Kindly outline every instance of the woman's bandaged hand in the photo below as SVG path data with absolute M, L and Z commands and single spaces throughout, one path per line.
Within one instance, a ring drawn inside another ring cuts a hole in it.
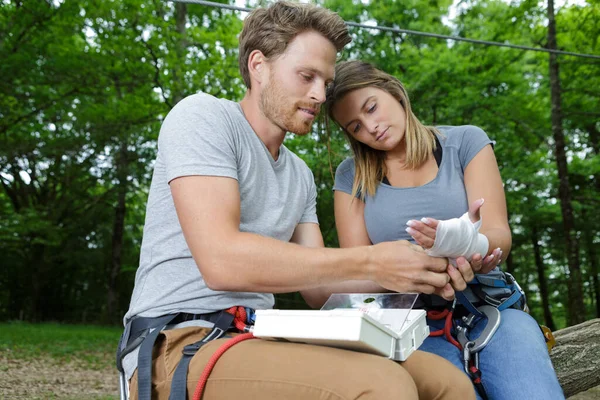
M 427 254 L 438 257 L 446 257 L 455 259 L 463 255 L 468 261 L 476 254 L 487 255 L 489 244 L 487 237 L 479 232 L 482 223 L 480 218 L 476 223 L 472 223 L 467 212 L 460 217 L 443 221 L 439 221 L 436 230 L 435 240 L 432 247 L 427 250 Z

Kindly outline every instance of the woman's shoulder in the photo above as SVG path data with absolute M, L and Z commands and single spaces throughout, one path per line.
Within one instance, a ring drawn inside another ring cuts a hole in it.
M 340 163 L 336 170 L 336 174 L 345 175 L 349 174 L 353 175 L 354 174 L 355 166 L 355 162 L 353 157 L 349 157 Z
M 353 184 L 355 172 L 355 166 L 354 159 L 351 157 L 346 159 L 337 167 L 335 177 L 334 189 L 338 190 L 342 190 L 348 193 L 351 189 Z
M 479 127 L 472 125 L 451 126 L 444 125 L 436 127 L 440 134 L 439 140 L 446 146 L 459 147 L 466 140 L 478 139 L 483 137 L 487 138 L 487 135 L 484 130 Z

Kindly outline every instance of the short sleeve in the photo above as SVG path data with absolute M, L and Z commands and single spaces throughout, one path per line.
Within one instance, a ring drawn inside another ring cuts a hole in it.
M 232 177 L 237 180 L 237 159 L 233 137 L 234 133 L 226 110 L 218 99 L 206 94 L 197 94 L 188 97 L 179 102 L 169 113 L 162 124 L 158 140 L 158 151 L 165 164 L 167 178 L 168 182 L 178 177 L 196 175 Z
M 310 176 L 309 193 L 307 199 L 306 205 L 302 216 L 299 223 L 318 223 L 317 210 L 317 190 L 313 175 L 311 171 L 307 168 L 307 172 Z
M 336 171 L 334 185 L 333 190 L 337 190 L 351 195 L 352 193 L 355 169 L 354 168 L 354 160 L 351 158 L 346 158 L 338 167 Z
M 464 128 L 462 140 L 458 152 L 459 159 L 463 170 L 465 169 L 470 162 L 486 145 L 491 144 L 493 148 L 495 144 L 481 128 L 470 125 L 462 127 Z

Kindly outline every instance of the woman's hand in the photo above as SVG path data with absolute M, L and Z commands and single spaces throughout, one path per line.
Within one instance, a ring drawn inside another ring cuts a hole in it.
M 439 220 L 432 218 L 426 218 L 421 219 L 420 221 L 414 220 L 410 220 L 406 223 L 409 227 L 406 230 L 417 243 L 426 249 L 430 249 L 435 244 L 436 232 L 439 222 Z M 468 216 L 472 223 L 478 222 L 481 218 L 480 213 L 480 209 L 484 202 L 484 199 L 478 199 L 471 204 L 468 211 Z
M 436 237 L 436 232 L 440 221 L 433 218 L 424 218 L 420 221 L 414 220 L 410 220 L 406 223 L 409 227 L 405 230 L 413 237 L 414 241 L 425 249 L 429 249 L 433 247 Z M 474 266 L 473 270 L 478 273 L 487 273 L 496 267 L 500 263 L 502 255 L 501 249 L 497 248 L 492 251 L 492 253 L 483 259 L 481 254 L 475 254 L 471 259 L 471 264 L 477 265 L 477 269 Z M 480 211 L 485 199 L 478 199 L 471 204 L 468 211 L 468 217 L 473 224 L 481 220 Z M 466 279 L 469 275 L 463 277 Z M 458 260 L 456 264 L 458 265 Z

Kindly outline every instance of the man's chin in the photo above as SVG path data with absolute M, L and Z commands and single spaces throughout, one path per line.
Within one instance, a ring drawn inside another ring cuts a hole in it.
M 311 132 L 312 124 L 312 122 L 308 123 L 297 123 L 292 125 L 288 127 L 287 131 L 293 133 L 297 135 L 303 136 L 306 135 Z

